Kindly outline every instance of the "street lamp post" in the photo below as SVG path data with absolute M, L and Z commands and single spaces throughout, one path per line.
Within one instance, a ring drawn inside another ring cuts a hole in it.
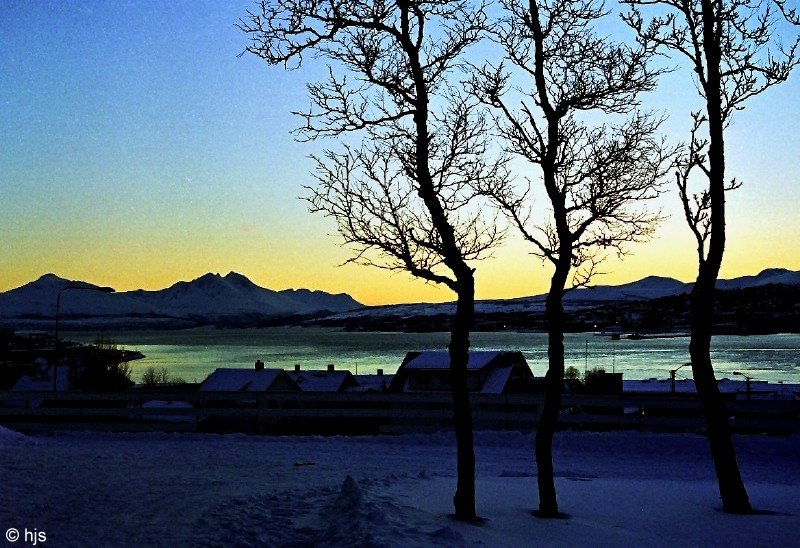
M 752 377 L 749 376 L 741 372 L 737 371 L 733 371 L 732 374 L 736 376 L 742 376 L 745 378 L 746 388 L 746 400 L 749 401 L 751 400 L 751 389 Z
M 53 392 L 57 391 L 57 375 L 59 352 L 59 331 L 60 309 L 60 302 L 62 294 L 66 291 L 76 289 L 96 291 L 106 293 L 114 293 L 115 291 L 112 287 L 108 287 L 73 285 L 67 285 L 60 290 L 57 295 L 55 323 L 54 348 L 53 381 Z
M 685 363 L 677 368 L 670 371 L 671 393 L 674 394 L 676 386 L 675 388 L 676 375 L 677 371 L 684 367 L 689 366 L 691 366 L 691 362 L 687 362 L 689 363 Z

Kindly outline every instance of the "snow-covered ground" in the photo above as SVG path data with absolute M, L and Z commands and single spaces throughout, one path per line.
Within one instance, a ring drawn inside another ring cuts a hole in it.
M 477 433 L 478 513 L 487 520 L 480 525 L 458 523 L 449 518 L 454 487 L 454 448 L 451 434 L 386 437 L 264 437 L 237 435 L 62 433 L 46 436 L 23 436 L 0 427 L 0 531 L 13 529 L 45 532 L 48 546 L 232 545 L 237 546 L 442 546 L 798 546 L 800 537 L 800 437 L 737 437 L 740 464 L 755 508 L 771 512 L 750 517 L 722 514 L 704 437 L 685 434 L 563 432 L 556 436 L 555 457 L 560 505 L 572 518 L 548 522 L 531 516 L 536 494 L 531 435 L 512 433 Z

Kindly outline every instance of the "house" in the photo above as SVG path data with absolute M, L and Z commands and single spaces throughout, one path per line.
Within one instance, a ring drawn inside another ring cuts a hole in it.
M 25 392 L 34 391 L 49 392 L 54 390 L 52 377 L 53 373 L 53 366 L 42 358 L 38 358 L 32 365 L 36 369 L 28 375 L 23 375 L 19 377 L 11 388 L 11 391 Z M 11 407 L 30 407 L 32 408 L 41 406 L 45 399 L 39 398 L 24 398 L 20 399 L 11 399 L 0 401 L 0 405 Z M 62 392 L 69 391 L 71 388 L 69 368 L 65 365 L 59 365 L 57 368 L 57 383 L 56 390 Z
M 215 391 L 261 392 L 291 392 L 300 390 L 297 384 L 283 369 L 267 369 L 217 368 L 202 383 L 198 390 L 202 392 Z
M 353 375 L 360 386 L 353 391 L 370 392 L 386 392 L 391 383 L 393 376 L 391 375 L 385 375 L 383 369 L 378 369 L 376 374 L 371 374 Z
M 522 353 L 518 351 L 507 352 L 503 351 L 472 351 L 469 355 L 469 361 L 467 367 L 467 383 L 469 391 L 490 394 L 500 394 L 526 392 L 533 380 L 533 374 Z M 450 391 L 450 359 L 447 351 L 408 352 L 393 378 L 388 391 L 399 392 L 430 391 Z
M 350 389 L 358 389 L 359 383 L 349 371 L 343 370 L 335 370 L 334 364 L 329 364 L 326 370 L 301 370 L 300 365 L 296 363 L 294 372 L 289 374 L 291 378 L 299 387 L 299 389 L 305 392 L 343 392 Z

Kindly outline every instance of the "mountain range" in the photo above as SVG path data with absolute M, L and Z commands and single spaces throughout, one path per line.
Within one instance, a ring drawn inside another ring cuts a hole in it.
M 211 324 L 236 326 L 259 325 L 284 317 L 325 317 L 334 320 L 385 317 L 433 316 L 453 313 L 454 303 L 429 304 L 425 303 L 365 307 L 347 294 L 333 294 L 305 289 L 276 291 L 258 286 L 243 275 L 232 272 L 224 276 L 209 273 L 191 281 L 182 281 L 159 291 L 139 290 L 115 293 L 104 293 L 96 291 L 68 291 L 62 295 L 60 317 L 74 326 L 102 323 L 123 327 L 188 327 Z M 98 288 L 86 282 L 67 280 L 52 274 L 47 274 L 23 286 L 0 294 L 0 323 L 8 325 L 34 325 L 54 319 L 57 293 L 67 285 Z M 569 292 L 565 298 L 565 309 L 580 310 L 611 302 L 629 302 L 655 299 L 688 293 L 693 285 L 668 277 L 650 276 L 637 281 L 616 286 L 604 285 Z M 719 281 L 717 287 L 722 290 L 742 289 L 773 284 L 800 285 L 800 271 L 772 268 L 755 275 Z M 512 299 L 476 301 L 476 312 L 480 314 L 529 313 L 543 312 L 545 294 Z
M 674 278 L 655 276 L 648 276 L 640 280 L 620 285 L 599 285 L 594 287 L 577 289 L 566 294 L 564 304 L 566 310 L 580 310 L 612 302 L 629 302 L 655 299 L 689 293 L 693 283 L 682 282 Z M 357 309 L 336 314 L 331 319 L 392 316 L 406 317 L 415 316 L 430 316 L 455 313 L 455 303 L 430 304 L 426 303 L 389 305 Z M 763 270 L 759 274 L 718 281 L 717 286 L 718 290 L 732 290 L 763 286 L 771 284 L 800 285 L 800 272 L 777 268 Z M 546 294 L 510 299 L 476 301 L 476 314 L 496 314 L 530 312 L 543 312 Z
M 305 289 L 274 291 L 257 285 L 243 275 L 232 272 L 224 276 L 209 273 L 189 282 L 182 281 L 162 290 L 152 291 L 139 290 L 115 293 L 70 290 L 62 293 L 60 315 L 65 320 L 78 320 L 93 323 L 103 318 L 106 323 L 127 324 L 158 323 L 195 325 L 209 323 L 228 323 L 247 324 L 266 318 L 296 314 L 331 313 L 340 312 L 363 307 L 348 294 L 333 294 Z M 23 320 L 52 320 L 55 315 L 56 302 L 59 291 L 66 286 L 99 288 L 86 282 L 63 279 L 53 274 L 47 274 L 32 282 L 0 294 L 0 318 Z

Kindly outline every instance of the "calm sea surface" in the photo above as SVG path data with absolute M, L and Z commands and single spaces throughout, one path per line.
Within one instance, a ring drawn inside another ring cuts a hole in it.
M 374 373 L 381 367 L 389 374 L 395 371 L 407 351 L 446 349 L 448 333 L 410 334 L 406 333 L 350 332 L 317 328 L 283 328 L 230 330 L 204 329 L 176 331 L 133 331 L 103 334 L 104 340 L 145 354 L 146 358 L 132 363 L 134 380 L 140 381 L 143 370 L 150 366 L 166 367 L 171 374 L 192 381 L 201 381 L 217 367 L 251 367 L 256 358 L 263 360 L 267 367 L 293 368 L 296 362 L 306 369 L 323 368 L 330 363 L 354 373 Z M 688 337 L 612 341 L 608 336 L 596 336 L 590 333 L 566 335 L 567 366 L 598 368 L 624 373 L 626 379 L 669 378 L 669 371 L 688 361 Z M 731 377 L 733 371 L 741 371 L 758 380 L 781 381 L 800 383 L 800 334 L 781 334 L 762 336 L 718 336 L 713 339 L 712 356 L 718 378 Z M 519 350 L 523 352 L 536 376 L 543 376 L 546 370 L 546 333 L 480 332 L 471 336 L 472 348 L 482 350 Z M 65 333 L 64 338 L 85 343 L 96 343 L 97 335 L 84 333 Z M 688 367 L 678 371 L 678 378 L 692 378 Z

